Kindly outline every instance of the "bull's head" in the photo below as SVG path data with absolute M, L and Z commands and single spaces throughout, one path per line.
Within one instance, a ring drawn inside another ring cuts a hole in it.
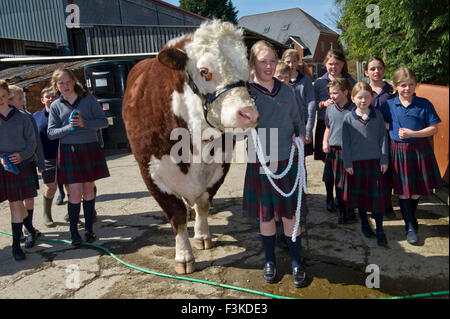
M 185 45 L 184 50 L 169 46 L 161 51 L 158 56 L 159 62 L 173 69 L 185 71 L 187 87 L 199 97 L 204 119 L 209 125 L 222 131 L 226 128 L 240 128 L 244 129 L 257 126 L 258 113 L 248 91 L 246 84 L 249 77 L 249 67 L 247 57 L 247 50 L 242 39 L 242 30 L 236 28 L 231 23 L 215 20 L 200 26 Z

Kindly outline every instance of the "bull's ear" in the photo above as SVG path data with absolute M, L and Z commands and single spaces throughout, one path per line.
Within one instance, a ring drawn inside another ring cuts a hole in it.
M 178 70 L 182 70 L 185 68 L 187 60 L 187 54 L 183 51 L 177 48 L 169 48 L 160 52 L 157 57 L 159 62 L 168 67 L 172 69 Z

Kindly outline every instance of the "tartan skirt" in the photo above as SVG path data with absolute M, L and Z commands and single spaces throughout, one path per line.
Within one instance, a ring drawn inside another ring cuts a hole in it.
M 373 159 L 371 160 L 352 161 L 354 175 L 346 174 L 344 184 L 344 189 L 343 198 L 347 208 L 361 208 L 367 211 L 374 212 L 384 212 L 386 208 L 390 205 L 391 193 L 386 191 L 386 187 L 383 183 L 383 174 L 381 172 L 380 159 Z
M 324 162 L 326 161 L 326 153 L 323 152 L 323 148 L 322 145 L 324 133 L 326 128 L 325 121 L 320 119 L 317 119 L 316 127 L 314 137 L 314 160 L 320 160 Z
M 103 151 L 98 142 L 91 142 L 93 143 L 77 144 L 60 144 L 57 157 L 57 164 L 56 179 L 58 183 L 65 184 L 92 182 L 99 179 L 110 176 Z
M 436 189 L 441 187 L 441 177 L 434 153 L 428 138 L 421 138 L 415 141 L 403 143 L 391 140 L 390 149 L 391 161 L 393 173 L 392 176 L 394 193 L 410 197 L 413 195 L 430 195 L 432 189 Z
M 344 180 L 346 173 L 343 163 L 342 152 L 342 148 L 334 146 L 330 146 L 330 151 L 326 155 L 323 175 L 322 182 L 331 182 L 339 188 L 343 189 L 344 184 Z
M 4 171 L 0 164 L 0 202 L 7 200 L 10 202 L 21 201 L 25 199 L 37 197 L 37 190 L 39 187 L 38 176 L 36 170 L 36 163 L 32 160 L 28 160 L 17 165 L 19 172 L 18 176 L 8 171 Z
M 284 197 L 275 190 L 264 173 L 259 163 L 248 163 L 245 177 L 243 201 L 243 208 L 249 216 L 255 217 L 259 217 L 261 221 L 267 222 L 273 219 L 279 220 L 283 217 L 290 219 L 295 217 L 295 212 L 297 207 L 298 189 L 289 197 Z M 290 171 L 281 179 L 274 180 L 274 182 L 283 192 L 287 193 L 291 191 L 296 179 L 298 168 L 298 158 L 295 157 Z M 288 164 L 288 160 L 278 161 L 276 175 L 284 171 Z M 301 214 L 307 214 L 306 194 L 302 193 Z M 268 165 L 269 169 L 272 166 Z

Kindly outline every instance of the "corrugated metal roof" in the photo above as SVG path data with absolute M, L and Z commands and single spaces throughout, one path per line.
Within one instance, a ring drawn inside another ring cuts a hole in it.
M 68 41 L 65 23 L 65 16 L 63 4 L 61 0 L 0 0 L 0 38 L 55 43 L 59 45 L 67 45 Z

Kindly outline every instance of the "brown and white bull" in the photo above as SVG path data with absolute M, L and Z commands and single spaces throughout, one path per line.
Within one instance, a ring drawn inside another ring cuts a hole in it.
M 258 114 L 245 85 L 249 77 L 249 68 L 247 58 L 247 50 L 243 42 L 242 31 L 229 23 L 215 20 L 203 24 L 193 33 L 171 40 L 159 53 L 157 58 L 144 60 L 137 64 L 130 72 L 123 104 L 123 117 L 130 145 L 148 190 L 162 208 L 174 231 L 176 243 L 175 269 L 178 274 L 190 273 L 195 270 L 195 262 L 187 231 L 187 217 L 190 206 L 196 211 L 194 245 L 198 249 L 210 249 L 212 245 L 207 219 L 211 201 L 224 179 L 229 169 L 230 163 L 213 161 L 193 161 L 194 157 L 202 152 L 201 148 L 210 140 L 194 143 L 193 132 L 203 132 L 212 127 L 222 133 L 228 128 L 237 128 L 246 129 L 257 125 Z M 173 131 L 184 128 L 191 142 L 188 146 L 188 154 L 182 154 L 183 161 L 175 160 L 170 153 L 180 140 L 173 139 Z

